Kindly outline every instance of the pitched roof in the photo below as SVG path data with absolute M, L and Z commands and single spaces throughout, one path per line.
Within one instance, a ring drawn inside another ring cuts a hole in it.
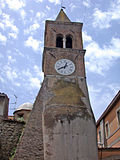
M 71 22 L 69 18 L 68 18 L 66 14 L 63 10 L 64 9 L 61 9 L 56 19 L 56 21 L 69 22 Z
M 109 113 L 114 106 L 115 103 L 119 100 L 120 100 L 120 89 L 118 92 L 111 102 L 101 116 L 98 120 L 96 124 L 97 125 L 99 125 L 100 121 Z

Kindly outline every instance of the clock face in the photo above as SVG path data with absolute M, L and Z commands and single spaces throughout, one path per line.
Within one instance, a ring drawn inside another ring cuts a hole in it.
M 60 74 L 64 75 L 68 75 L 72 74 L 75 70 L 75 65 L 71 60 L 65 59 L 62 59 L 58 60 L 55 64 L 55 70 Z

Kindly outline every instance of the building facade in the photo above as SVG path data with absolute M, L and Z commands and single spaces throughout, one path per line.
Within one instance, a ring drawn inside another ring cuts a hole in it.
M 98 120 L 96 125 L 97 127 L 97 131 L 98 147 L 100 148 L 99 151 L 99 157 L 102 153 L 104 158 L 104 156 L 107 157 L 111 155 L 111 158 L 113 155 L 115 159 L 115 155 L 118 156 L 118 154 L 120 159 L 120 149 L 119 151 L 120 145 L 120 90 L 117 94 L 106 109 Z

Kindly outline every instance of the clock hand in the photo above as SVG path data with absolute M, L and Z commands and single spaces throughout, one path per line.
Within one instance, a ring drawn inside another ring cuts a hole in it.
M 64 69 L 68 66 L 66 61 L 66 65 L 65 63 Z
M 65 69 L 68 65 L 67 66 L 67 61 L 66 64 L 63 66 L 57 69 L 59 70 L 63 68 Z
M 65 67 L 63 66 L 57 69 L 59 70 Z

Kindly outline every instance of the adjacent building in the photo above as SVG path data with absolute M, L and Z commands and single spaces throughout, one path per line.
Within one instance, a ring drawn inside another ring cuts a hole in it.
M 97 127 L 97 135 L 99 151 L 99 157 L 103 157 L 100 159 L 107 157 L 111 158 L 110 157 L 115 159 L 115 156 L 117 159 L 119 154 L 119 160 L 120 158 L 120 125 L 120 90 L 115 97 L 113 99 L 109 105 L 98 120 L 96 125 Z
M 26 122 L 28 119 L 31 111 L 33 107 L 33 104 L 28 102 L 23 104 L 22 104 L 17 108 L 13 114 L 14 114 L 14 119 L 18 121 L 22 121 Z

